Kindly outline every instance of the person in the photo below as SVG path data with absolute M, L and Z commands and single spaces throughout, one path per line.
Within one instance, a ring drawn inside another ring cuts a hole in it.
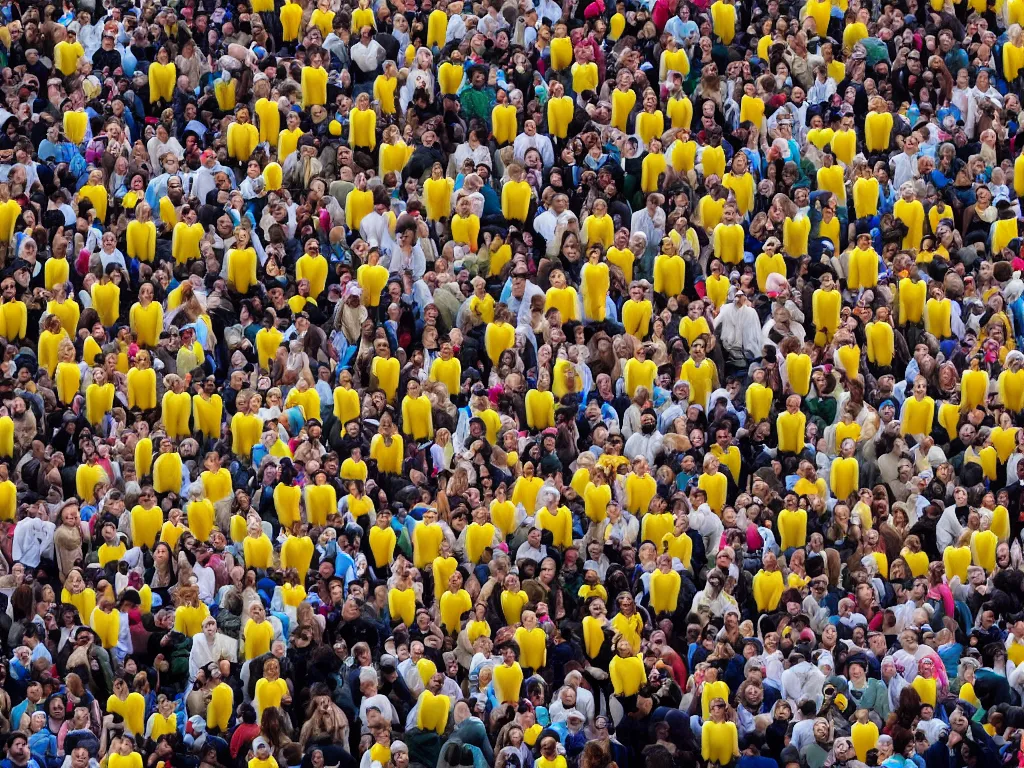
M 7 618 L 0 642 L 0 719 L 8 723 L 7 766 L 138 766 L 407 768 L 410 764 L 574 768 L 686 765 L 987 765 L 1019 749 L 1017 700 L 1024 697 L 1021 588 L 1024 360 L 1020 2 L 881 6 L 786 2 L 520 3 L 313 3 L 210 0 L 164 7 L 146 0 L 130 13 L 118 4 L 22 5 L 0 19 L 0 58 L 9 72 L 0 128 L 0 574 Z

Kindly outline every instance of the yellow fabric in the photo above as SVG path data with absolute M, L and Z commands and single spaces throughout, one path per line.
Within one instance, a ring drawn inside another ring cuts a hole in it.
M 536 498 L 539 491 L 543 485 L 543 481 L 540 477 L 534 476 L 532 478 L 520 477 L 513 487 L 512 502 L 518 504 L 522 504 L 528 515 L 532 515 L 536 508 Z
M 416 603 L 415 593 L 411 588 L 406 590 L 392 589 L 388 591 L 388 601 L 389 611 L 393 621 L 400 621 L 408 627 L 412 627 L 415 619 Z M 373 530 L 380 530 L 376 528 L 370 530 L 372 535 Z
M 741 224 L 734 224 L 728 225 L 721 222 L 713 231 L 714 256 L 729 265 L 740 264 L 744 258 L 744 245 L 746 234 Z
M 380 169 L 382 175 L 391 172 L 395 172 L 398 176 L 403 171 L 413 152 L 413 147 L 408 145 L 404 141 L 400 140 L 394 144 L 383 144 L 380 150 Z
M 189 225 L 183 222 L 177 222 L 172 231 L 172 253 L 177 264 L 184 264 L 195 259 L 200 256 L 200 243 L 206 232 L 201 223 Z
M 206 720 L 208 727 L 218 729 L 224 733 L 227 728 L 233 708 L 234 695 L 230 686 L 222 682 L 214 687 L 208 707 Z
M 810 380 L 812 364 L 810 357 L 803 353 L 789 353 L 786 357 L 786 368 L 789 379 L 790 385 L 794 393 L 804 397 L 808 395 L 810 387 Z
M 546 665 L 547 646 L 547 635 L 542 628 L 538 627 L 529 630 L 521 626 L 515 631 L 514 638 L 520 649 L 520 661 L 523 666 L 538 671 Z
M 969 546 L 961 547 L 948 547 L 944 550 L 942 561 L 945 568 L 947 577 L 951 579 L 954 576 L 959 576 L 962 582 L 966 584 L 967 576 L 967 571 L 972 561 L 972 552 Z
M 120 623 L 120 613 L 116 611 L 106 612 L 96 607 L 90 618 L 90 626 L 96 633 L 100 643 L 105 649 L 110 650 L 117 646 Z
M 611 94 L 612 110 L 611 125 L 623 132 L 627 132 L 627 126 L 628 118 L 636 105 L 637 95 L 635 91 L 631 89 L 625 91 L 615 88 Z M 552 49 L 554 49 L 555 40 L 552 40 Z
M 517 135 L 518 130 L 517 121 L 517 110 L 512 104 L 495 105 L 492 111 L 492 130 L 496 143 L 500 146 L 513 143 Z
M 441 596 L 439 607 L 441 623 L 450 635 L 458 632 L 461 627 L 461 616 L 472 608 L 472 600 L 465 589 L 460 589 L 457 594 L 447 591 Z
M 838 499 L 846 499 L 859 488 L 859 465 L 857 459 L 852 458 L 838 458 L 833 461 L 830 472 L 830 485 L 834 496 Z
M 451 216 L 451 197 L 454 187 L 454 179 L 448 177 L 439 179 L 427 179 L 424 183 L 424 199 L 428 220 L 436 222 Z
M 97 185 L 85 184 L 79 191 L 79 201 L 88 200 L 92 205 L 96 212 L 97 217 L 99 221 L 105 222 L 106 218 L 108 203 L 108 193 L 105 187 L 101 185 Z
M 443 735 L 447 724 L 451 703 L 449 697 L 444 695 L 436 695 L 425 689 L 420 695 L 418 701 L 418 708 L 417 727 L 422 731 L 434 731 L 439 735 Z
M 980 370 L 966 370 L 961 377 L 961 410 L 966 412 L 985 404 L 989 386 L 989 377 L 986 371 Z
M 951 321 L 951 303 L 949 299 L 937 299 L 931 298 L 926 302 L 925 321 L 925 330 L 941 339 L 952 338 Z
M 582 621 L 582 626 L 585 652 L 588 658 L 592 660 L 597 658 L 605 641 L 605 636 L 601 622 L 588 614 Z
M 730 172 L 725 174 L 722 185 L 733 192 L 740 215 L 745 217 L 754 210 L 755 188 L 753 176 L 748 172 L 740 176 L 735 175 Z M 760 104 L 764 104 L 760 100 L 756 100 Z
M 288 694 L 287 682 L 282 678 L 272 681 L 262 678 L 256 684 L 254 700 L 258 714 L 262 717 L 262 712 L 269 707 L 280 707 L 282 698 Z M 269 625 L 269 621 L 263 623 Z
M 490 523 L 479 524 L 475 522 L 467 526 L 465 537 L 465 553 L 468 560 L 475 565 L 479 563 L 485 549 L 491 546 L 495 536 L 495 526 Z
M 282 571 L 293 568 L 298 572 L 300 581 L 304 582 L 311 563 L 314 550 L 313 542 L 309 537 L 289 536 L 281 547 L 280 563 Z
M 500 601 L 503 615 L 508 626 L 513 626 L 520 623 L 523 609 L 529 599 L 525 591 L 512 592 L 507 590 L 503 590 L 500 596 Z
M 572 86 L 575 93 L 579 94 L 587 90 L 596 91 L 599 86 L 599 71 L 596 63 L 592 61 L 585 64 L 577 62 L 571 66 L 572 80 Z
M 721 723 L 706 720 L 701 729 L 702 748 L 702 756 L 709 764 L 713 762 L 724 766 L 730 763 L 739 753 L 737 728 L 735 723 L 728 721 Z
M 655 258 L 654 269 L 654 292 L 667 296 L 677 296 L 684 290 L 686 265 L 682 257 L 677 254 L 673 255 L 661 254 Z
M 608 670 L 615 695 L 620 696 L 632 696 L 636 694 L 641 686 L 647 681 L 646 671 L 641 656 L 622 657 L 617 655 L 611 659 Z
M 857 757 L 862 762 L 866 760 L 868 751 L 876 747 L 879 739 L 879 729 L 873 722 L 862 723 L 856 722 L 851 729 L 851 736 Z M 934 679 L 930 681 L 932 685 L 932 699 L 929 703 L 934 707 L 935 701 Z M 916 681 L 924 681 L 925 678 L 917 677 L 913 686 L 920 694 L 921 690 Z M 921 703 L 925 703 L 923 694 Z
M 478 241 L 480 229 L 480 224 L 479 217 L 475 214 L 470 214 L 467 218 L 457 214 L 451 218 L 451 223 L 452 239 L 457 243 L 464 244 L 468 246 L 471 252 L 475 253 L 478 248 Z
M 508 323 L 500 322 L 495 322 L 487 325 L 485 333 L 485 350 L 493 365 L 497 365 L 501 355 L 505 351 L 514 347 L 515 343 L 515 327 Z M 563 315 L 563 321 L 571 320 Z M 548 301 L 551 302 L 551 295 L 549 291 Z M 575 297 L 575 289 L 569 289 L 573 291 Z
M 705 359 L 699 366 L 695 364 L 692 358 L 688 358 L 682 365 L 679 378 L 690 383 L 690 397 L 689 402 L 699 404 L 706 409 L 708 400 L 714 388 L 714 384 L 717 379 L 717 367 L 709 359 Z
M 551 68 L 557 71 L 562 70 L 570 66 L 573 60 L 573 48 L 571 39 L 568 37 L 552 38 L 550 41 L 550 54 Z
M 1018 412 L 1024 408 L 1024 368 L 1015 372 L 1006 369 L 1001 373 L 998 382 L 1000 399 L 1007 409 L 1014 413 Z
M 232 435 L 232 453 L 242 456 L 250 456 L 253 447 L 259 442 L 262 431 L 262 420 L 254 414 L 246 414 L 236 413 L 232 418 L 230 428 Z
M 314 105 L 325 105 L 327 101 L 327 71 L 322 67 L 316 67 L 306 66 L 302 68 L 301 75 L 302 108 L 305 110 Z M 318 8 L 314 15 L 320 10 Z
M 994 532 L 989 531 L 977 531 L 972 536 L 970 545 L 972 552 L 973 563 L 983 568 L 990 573 L 995 567 L 995 552 L 998 542 L 998 538 Z
M 753 594 L 759 611 L 764 612 L 773 611 L 777 608 L 785 587 L 781 571 L 767 571 L 761 570 L 753 577 Z
M 783 247 L 786 253 L 792 257 L 806 256 L 808 252 L 808 246 L 811 228 L 811 220 L 805 216 L 800 216 L 795 220 L 789 217 L 785 219 L 783 227 Z
M 859 347 L 855 346 L 847 345 L 836 350 L 835 355 L 836 360 L 843 368 L 847 372 L 847 376 L 852 379 L 859 375 L 859 367 L 861 355 Z
M 337 496 L 335 488 L 329 484 L 322 485 L 307 485 L 305 489 L 305 502 L 308 520 L 312 525 L 324 525 L 328 517 L 337 513 Z
M 227 141 L 229 156 L 242 163 L 247 163 L 259 142 L 259 132 L 255 125 L 249 123 L 243 124 L 233 123 L 228 126 Z
M 735 35 L 736 19 L 736 7 L 721 0 L 716 0 L 711 7 L 711 12 L 713 32 L 720 40 L 723 44 L 727 46 L 731 45 Z
M 149 67 L 148 74 L 150 89 L 149 99 L 151 104 L 160 101 L 171 102 L 177 78 L 177 71 L 174 63 L 161 64 L 157 62 L 152 62 Z
M 435 591 L 435 600 L 439 603 L 442 595 L 447 591 L 448 585 L 448 581 L 455 572 L 458 566 L 458 562 L 452 557 L 443 558 L 437 555 L 433 560 L 428 562 L 431 568 L 434 579 Z M 428 527 L 431 529 L 440 529 L 436 523 Z M 426 538 L 431 539 L 431 534 L 429 531 Z M 425 527 L 421 525 L 417 529 Z
M 416 567 L 421 569 L 433 562 L 439 555 L 440 545 L 444 535 L 443 530 L 438 523 L 428 525 L 420 523 L 413 530 L 413 539 L 414 562 Z M 447 579 L 445 579 L 443 587 L 447 588 Z
M 272 146 L 277 145 L 281 126 L 280 110 L 277 103 L 265 98 L 261 98 L 256 101 L 254 108 L 259 126 L 259 141 L 268 143 Z
M 660 185 L 660 176 L 665 173 L 667 166 L 667 158 L 663 153 L 659 152 L 655 153 L 651 152 L 646 155 L 642 161 L 641 176 L 641 190 L 646 193 L 654 192 L 658 190 Z
M 376 133 L 376 113 L 371 109 L 365 109 L 353 108 L 350 112 L 350 124 L 349 143 L 352 148 L 364 148 L 372 151 L 375 147 L 377 142 Z
M 113 714 L 118 714 L 124 719 L 125 731 L 134 736 L 140 736 L 144 735 L 145 719 L 145 700 L 139 692 L 131 692 L 123 701 L 113 694 L 109 696 L 106 705 L 106 712 Z
M 867 340 L 867 356 L 869 361 L 884 367 L 891 366 L 894 355 L 894 332 L 892 326 L 887 323 L 877 322 L 868 322 L 865 328 L 865 332 Z
M 523 680 L 523 672 L 519 663 L 515 662 L 510 666 L 503 664 L 496 666 L 493 673 L 493 684 L 496 698 L 501 703 L 518 703 Z
M 76 74 L 79 59 L 85 56 L 84 46 L 79 42 L 71 43 L 66 40 L 62 40 L 54 46 L 54 64 L 66 78 Z M 69 135 L 72 143 L 80 144 L 82 139 L 77 140 Z M 84 128 L 81 136 L 84 138 Z
M 503 184 L 501 195 L 502 212 L 506 219 L 517 220 L 525 223 L 528 216 L 532 193 L 532 188 L 527 181 L 511 181 Z
M 925 217 L 923 207 L 920 201 L 916 200 L 908 202 L 901 199 L 896 201 L 893 208 L 893 214 L 895 218 L 905 224 L 909 229 L 903 239 L 903 249 L 919 249 L 923 233 Z
M 274 633 L 273 623 L 266 620 L 258 623 L 251 618 L 246 621 L 244 629 L 244 651 L 246 659 L 253 659 L 269 652 Z
M 664 613 L 673 613 L 678 607 L 678 601 L 681 584 L 681 576 L 674 570 L 664 574 L 660 569 L 656 569 L 651 575 L 650 584 L 650 604 L 655 614 Z
M 279 13 L 282 26 L 282 37 L 285 42 L 297 40 L 299 35 L 299 28 L 303 12 L 302 6 L 291 2 L 287 2 L 281 8 Z
M 551 531 L 553 540 L 553 546 L 560 549 L 564 549 L 572 544 L 572 513 L 564 506 L 558 508 L 554 515 L 546 507 L 541 509 L 537 514 L 537 526 L 542 530 Z
M 635 303 L 631 298 L 623 305 L 622 314 L 622 322 L 627 333 L 638 339 L 643 339 L 649 334 L 651 321 L 653 316 L 653 308 L 650 300 L 644 300 Z
M 688 129 L 691 127 L 693 115 L 693 106 L 691 101 L 687 97 L 679 98 L 673 97 L 668 100 L 667 113 L 672 128 L 684 128 Z M 695 142 L 679 142 L 681 146 L 691 145 L 694 151 L 689 154 L 690 162 L 690 167 L 684 170 L 692 170 L 696 147 Z M 682 170 L 674 163 L 673 166 L 678 170 Z
M 358 189 L 353 189 L 347 194 L 345 203 L 346 225 L 352 230 L 358 230 L 364 216 L 373 211 L 373 198 L 372 191 L 368 190 L 362 191 Z
M 724 474 L 716 472 L 714 475 L 705 474 L 701 474 L 698 479 L 698 488 L 707 494 L 708 505 L 716 514 L 720 514 L 725 504 L 727 492 L 728 482 Z
M 776 274 L 786 277 L 787 272 L 785 258 L 782 253 L 778 253 L 771 255 L 762 252 L 755 260 L 755 270 L 759 291 L 764 293 L 767 289 L 767 280 L 769 275 Z
M 607 508 L 612 499 L 611 486 L 605 484 L 598 486 L 590 482 L 584 492 L 585 515 L 593 522 L 600 522 L 607 518 Z
M 778 446 L 779 451 L 798 454 L 802 452 L 805 444 L 804 437 L 806 422 L 806 417 L 801 411 L 791 415 L 788 411 L 779 415 L 777 420 Z

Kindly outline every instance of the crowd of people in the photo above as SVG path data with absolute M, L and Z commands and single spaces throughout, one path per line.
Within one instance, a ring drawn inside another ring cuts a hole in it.
M 627 0 L 241 0 L 6 1 L 0 16 L 0 768 L 863 768 L 978 768 L 1024 764 L 1024 290 L 1020 201 L 1024 195 L 1024 0 Z

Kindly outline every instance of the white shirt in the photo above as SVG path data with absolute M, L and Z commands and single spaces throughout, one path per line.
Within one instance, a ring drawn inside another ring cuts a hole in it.
M 592 723 L 594 716 L 594 703 L 593 694 L 580 687 L 575 688 L 577 697 L 576 704 L 574 708 L 584 715 L 586 723 Z M 550 719 L 552 723 L 558 722 L 566 720 L 566 711 L 560 699 L 560 694 L 556 694 L 553 702 L 549 708 Z
M 531 148 L 536 149 L 540 153 L 545 169 L 552 168 L 555 159 L 551 140 L 546 136 L 539 134 L 531 136 L 521 132 L 516 138 L 513 145 L 514 149 L 514 157 L 517 163 L 524 163 L 526 152 Z
M 652 466 L 656 464 L 656 457 L 663 452 L 663 435 L 656 430 L 650 436 L 640 432 L 634 433 L 626 442 L 624 449 L 624 455 L 631 461 L 642 454 Z
M 942 551 L 949 547 L 954 546 L 963 533 L 963 528 L 956 516 L 954 505 L 945 509 L 936 527 L 936 538 L 939 551 Z
M 487 146 L 480 144 L 474 150 L 467 141 L 456 147 L 453 158 L 456 170 L 459 171 L 467 158 L 473 158 L 474 168 L 482 163 L 491 169 L 492 161 L 490 150 Z
M 547 252 L 549 256 L 556 255 L 560 247 L 560 243 L 555 239 L 558 227 L 566 228 L 573 220 L 578 223 L 578 219 L 574 213 L 568 209 L 557 215 L 552 209 L 547 209 L 536 217 L 534 221 L 534 228 L 536 233 L 545 239 L 547 246 Z
M 369 44 L 365 44 L 360 41 L 351 47 L 350 54 L 352 61 L 359 66 L 360 70 L 365 73 L 369 73 L 376 70 L 385 53 L 383 47 L 375 40 L 371 40 Z
M 539 548 L 535 548 L 530 545 L 529 541 L 526 541 L 517 549 L 515 557 L 516 561 L 527 559 L 532 560 L 538 563 L 542 562 L 547 555 L 546 545 L 541 544 Z M 528 510 L 528 514 L 532 514 L 534 511 Z
M 893 184 L 896 189 L 900 188 L 902 184 L 908 181 L 912 181 L 916 178 L 918 154 L 908 155 L 905 151 L 898 154 L 893 157 L 891 163 L 893 170 Z
M 760 320 L 756 310 L 748 304 L 741 307 L 734 303 L 723 305 L 714 322 L 715 329 L 721 329 L 721 341 L 725 348 L 741 348 L 746 355 L 752 358 L 758 358 L 761 354 L 761 348 L 762 336 Z
M 390 234 L 387 218 L 374 210 L 364 216 L 360 223 L 360 234 L 371 247 L 382 247 L 382 251 L 390 251 L 395 245 L 394 241 Z
M 116 247 L 113 252 L 108 254 L 106 251 L 102 250 L 99 253 L 101 264 L 104 270 L 111 264 L 115 264 L 121 267 L 122 269 L 127 270 L 127 267 L 124 256 Z
M 387 697 L 379 693 L 371 697 L 364 697 L 360 705 L 359 712 L 359 720 L 365 724 L 367 717 L 366 712 L 369 707 L 374 707 L 378 708 L 385 719 L 397 724 L 397 714 L 390 703 Z
M 480 19 L 476 30 L 489 38 L 495 38 L 499 30 L 504 29 L 508 29 L 509 25 L 501 15 L 498 14 L 492 15 L 488 12 L 484 17 Z
M 191 176 L 191 194 L 199 199 L 200 203 L 205 203 L 208 193 L 216 189 L 215 182 L 215 175 L 219 172 L 228 172 L 219 163 L 215 163 L 212 169 L 202 166 Z
M 237 662 L 237 653 L 238 641 L 226 635 L 220 633 L 216 634 L 212 645 L 207 639 L 203 631 L 193 636 L 193 642 L 189 658 L 189 686 L 195 681 L 199 670 L 212 662 L 218 662 L 222 659 L 227 659 L 232 662 Z
M 125 657 L 133 653 L 133 644 L 130 629 L 130 623 L 128 614 L 121 612 L 119 614 L 119 630 L 118 641 L 113 651 L 118 663 L 123 665 Z
M 184 152 L 183 148 L 176 138 L 170 136 L 166 143 L 162 142 L 155 136 L 148 142 L 147 149 L 154 168 L 161 168 L 160 159 L 163 155 L 169 152 L 176 156 L 180 161 L 184 156 Z
M 199 589 L 199 599 L 207 605 L 212 605 L 214 601 L 216 592 L 216 576 L 214 570 L 210 567 L 204 566 L 197 561 L 193 568 L 193 574 L 196 578 Z
M 37 568 L 42 558 L 53 559 L 53 538 L 56 525 L 52 522 L 45 521 L 32 517 L 28 517 L 17 523 L 14 533 L 12 547 L 12 556 L 16 562 L 20 562 L 31 568 Z
M 467 30 L 465 23 L 461 15 L 452 15 L 449 20 L 446 32 L 446 44 L 456 40 L 460 41 L 466 36 Z
M 539 19 L 546 19 L 550 20 L 552 24 L 560 19 L 562 14 L 562 9 L 560 5 L 552 0 L 541 0 L 535 6 Z

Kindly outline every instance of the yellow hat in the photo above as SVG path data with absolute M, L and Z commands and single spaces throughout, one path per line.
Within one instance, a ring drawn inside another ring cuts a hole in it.
M 341 136 L 342 130 L 342 126 L 338 120 L 332 120 L 329 125 L 329 131 L 332 136 Z

